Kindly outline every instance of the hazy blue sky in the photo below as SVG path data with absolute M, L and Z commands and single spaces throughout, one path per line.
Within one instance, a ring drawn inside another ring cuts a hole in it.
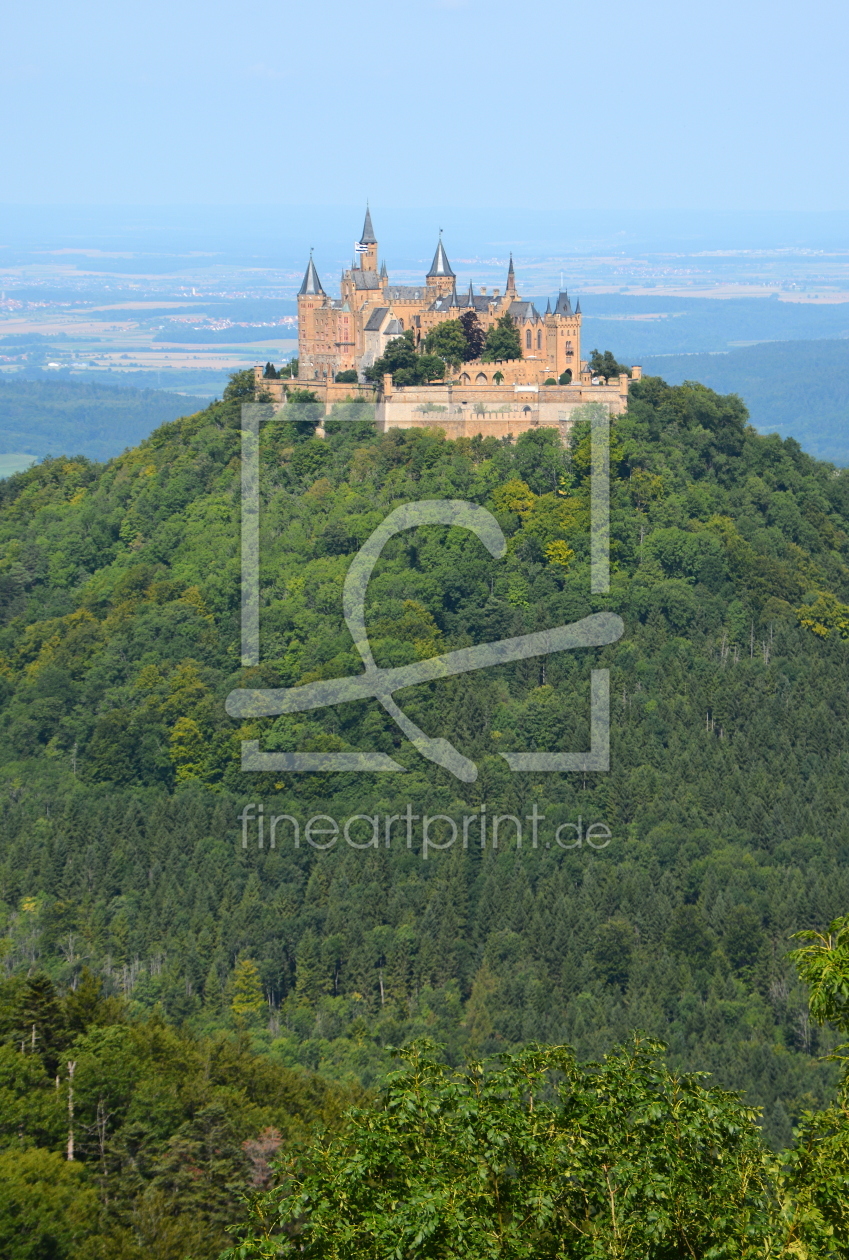
M 0 202 L 23 204 L 102 203 L 361 204 L 367 198 L 385 206 L 463 206 L 563 208 L 849 210 L 847 35 L 849 12 L 844 0 L 716 0 L 708 5 L 666 0 L 601 0 L 581 6 L 557 0 L 443 0 L 282 3 L 278 0 L 76 0 L 43 0 L 36 6 L 6 6 L 0 128 Z

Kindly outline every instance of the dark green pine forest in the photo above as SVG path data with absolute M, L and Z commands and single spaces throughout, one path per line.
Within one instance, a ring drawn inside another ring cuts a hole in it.
M 673 1071 L 702 1070 L 758 1108 L 769 1145 L 785 1148 L 804 1110 L 826 1107 L 835 1094 L 834 1036 L 809 1018 L 808 995 L 787 955 L 794 931 L 822 927 L 849 909 L 849 472 L 811 459 L 794 440 L 756 434 L 738 397 L 652 377 L 633 384 L 628 414 L 614 419 L 611 443 L 611 591 L 592 597 L 589 579 L 590 424 L 578 422 L 564 447 L 552 431 L 449 441 L 439 429 L 376 432 L 366 409 L 343 404 L 316 438 L 313 422 L 274 419 L 261 427 L 261 661 L 240 668 L 240 423 L 253 378 L 237 374 L 219 402 L 162 428 L 105 466 L 80 458 L 52 459 L 0 483 L 0 1165 L 0 1233 L 37 1187 L 64 1248 L 9 1255 L 214 1257 L 248 1187 L 267 1187 L 269 1159 L 384 1080 L 398 1045 L 424 1035 L 443 1045 L 450 1065 L 539 1042 L 571 1044 L 579 1059 L 598 1058 L 637 1029 L 666 1042 Z M 395 698 L 429 736 L 449 738 L 480 771 L 468 784 L 421 757 L 375 700 L 239 723 L 223 707 L 236 687 L 285 687 L 360 673 L 363 666 L 342 616 L 342 586 L 352 556 L 392 509 L 413 500 L 466 499 L 493 511 L 508 541 L 497 561 L 469 532 L 432 525 L 399 535 L 386 546 L 368 587 L 366 626 L 378 666 L 404 665 L 463 647 L 546 629 L 610 608 L 625 620 L 618 644 L 528 660 L 422 684 Z M 501 752 L 588 748 L 590 669 L 611 670 L 611 772 L 513 774 Z M 423 854 L 420 831 L 383 841 L 384 817 L 481 814 L 544 817 L 537 848 L 505 823 L 497 848 L 474 838 Z M 254 739 L 267 751 L 382 750 L 404 767 L 394 775 L 243 773 L 239 745 Z M 305 822 L 379 815 L 379 844 L 363 818 L 326 850 L 305 843 Z M 278 825 L 275 848 L 238 820 L 246 803 L 299 820 Z M 606 827 L 607 847 L 554 844 L 556 827 Z M 76 1159 L 64 1160 L 69 1126 L 75 1130 Z

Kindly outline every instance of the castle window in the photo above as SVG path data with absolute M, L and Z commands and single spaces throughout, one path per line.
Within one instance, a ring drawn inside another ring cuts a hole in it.
M 527 329 L 526 334 L 526 349 L 532 349 L 532 340 L 531 331 Z
M 542 340 L 541 331 L 537 331 L 537 350 L 541 349 Z
M 487 384 L 487 378 L 483 372 L 477 374 L 475 381 L 476 384 Z

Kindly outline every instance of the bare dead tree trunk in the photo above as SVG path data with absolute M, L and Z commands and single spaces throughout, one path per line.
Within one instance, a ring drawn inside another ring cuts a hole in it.
M 73 1077 L 76 1066 L 76 1061 L 68 1061 L 68 1075 L 69 1079 L 68 1100 L 68 1106 L 69 1126 L 66 1157 L 68 1161 L 74 1161 L 74 1141 L 73 1122 L 74 1116 L 73 1093 Z
M 105 1156 L 106 1138 L 106 1134 L 108 1115 L 102 1095 L 98 1099 L 96 1121 L 100 1158 L 102 1171 L 105 1176 L 106 1173 L 106 1161 Z

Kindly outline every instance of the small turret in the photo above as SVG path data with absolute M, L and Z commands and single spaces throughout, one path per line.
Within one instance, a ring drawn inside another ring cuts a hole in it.
M 426 277 L 428 286 L 441 295 L 450 293 L 456 283 L 456 277 L 447 258 L 442 241 L 442 234 L 441 229 L 433 261 Z

